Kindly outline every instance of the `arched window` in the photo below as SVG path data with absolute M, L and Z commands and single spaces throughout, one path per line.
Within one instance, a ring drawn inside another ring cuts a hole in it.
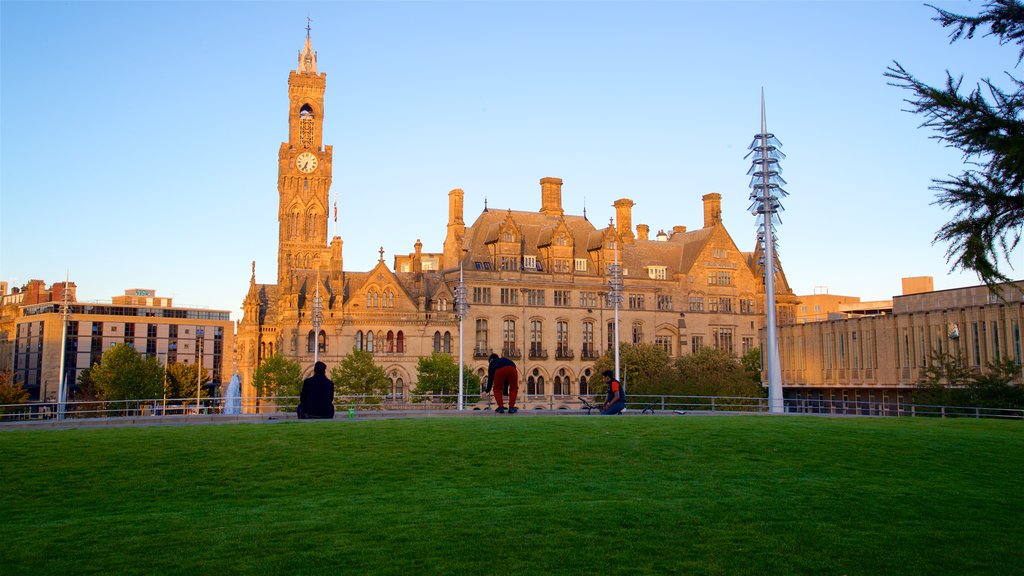
M 364 350 L 363 333 L 361 330 L 357 332 L 355 338 L 355 350 L 361 351 Z
M 615 325 L 614 321 L 610 321 L 612 322 L 608 322 L 607 331 L 607 350 L 614 350 L 615 346 L 615 340 L 616 336 L 615 329 Z
M 433 351 L 436 353 L 441 351 L 441 335 L 439 331 L 434 333 L 433 344 Z
M 307 337 L 307 353 L 313 353 L 316 339 L 316 336 L 313 330 L 309 330 Z
M 451 333 L 446 331 L 444 334 L 444 352 L 450 355 L 452 346 L 452 340 Z
M 326 335 L 325 331 L 321 330 L 318 336 L 318 340 L 319 352 L 325 353 L 327 350 L 327 342 Z
M 393 388 L 394 398 L 400 399 L 404 397 L 404 383 L 403 378 L 399 377 L 394 381 Z
M 394 332 L 389 330 L 386 336 L 386 352 L 393 353 L 395 350 Z
M 556 376 L 554 382 L 554 395 L 567 395 L 571 394 L 570 384 L 571 380 L 565 368 L 561 368 Z
M 398 331 L 397 336 L 397 345 L 396 349 L 397 353 L 404 353 L 404 343 L 405 343 L 404 339 L 404 335 L 403 331 Z
M 586 375 L 581 375 L 579 385 L 579 394 L 582 396 L 589 394 L 589 390 L 588 379 Z
M 554 386 L 554 395 L 561 395 L 562 379 L 560 376 L 556 375 L 553 382 Z
M 382 306 L 388 308 L 392 308 L 394 304 L 394 297 L 393 293 L 389 288 L 384 293 L 382 299 Z
M 367 331 L 366 338 L 366 351 L 371 353 L 374 352 L 374 333 L 371 331 Z
M 544 395 L 544 377 L 540 374 L 539 370 L 535 368 L 529 377 L 527 383 L 528 395 Z
M 288 234 L 290 238 L 294 239 L 298 237 L 299 231 L 299 220 L 300 216 L 297 208 L 293 208 L 293 210 L 290 216 L 288 227 Z

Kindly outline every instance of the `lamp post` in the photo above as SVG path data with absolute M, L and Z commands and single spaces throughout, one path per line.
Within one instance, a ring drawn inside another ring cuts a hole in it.
M 623 279 L 622 268 L 618 260 L 618 243 L 616 240 L 615 247 L 615 258 L 613 264 L 609 266 L 609 281 L 607 299 L 614 307 L 614 332 L 615 338 L 614 342 L 615 362 L 615 378 L 621 382 L 620 377 L 620 350 L 619 327 L 619 307 L 623 299 Z
M 66 369 L 67 341 L 67 332 L 69 316 L 68 295 L 68 274 L 66 271 L 66 277 L 63 290 L 63 300 L 61 308 L 61 315 L 62 329 L 59 371 L 58 396 L 58 405 L 57 416 L 58 420 L 63 420 L 65 416 L 68 387 L 66 382 L 67 376 L 65 373 Z
M 528 288 L 521 288 L 520 291 L 523 299 L 522 304 L 523 313 L 524 339 L 524 348 L 522 354 L 522 365 L 523 367 L 522 374 L 526 375 L 527 393 L 528 395 L 530 393 L 529 386 L 529 377 L 526 368 L 529 351 L 527 347 L 530 343 L 529 336 L 529 322 L 526 313 L 526 308 L 528 296 Z
M 463 270 L 462 264 L 460 262 L 460 273 L 459 282 L 455 290 L 455 310 L 459 323 L 458 388 L 458 393 L 457 410 L 462 411 L 464 407 L 464 379 L 463 356 L 463 321 L 468 310 L 467 294 L 467 290 L 464 283 Z
M 787 183 L 780 175 L 779 160 L 785 159 L 785 154 L 780 151 L 781 143 L 775 136 L 767 131 L 763 89 L 761 103 L 761 129 L 747 149 L 751 151 L 744 157 L 752 157 L 752 164 L 747 174 L 752 177 L 749 186 L 752 190 L 749 198 L 752 202 L 749 208 L 753 216 L 761 216 L 757 238 L 763 249 L 763 256 L 759 263 L 763 269 L 766 297 L 766 362 L 769 390 L 769 410 L 773 413 L 784 413 L 784 407 L 777 330 L 775 295 L 776 251 L 775 222 L 782 224 L 776 213 L 783 210 L 780 199 L 789 195 L 781 186 Z
M 197 375 L 197 388 L 196 397 L 197 403 L 196 412 L 197 416 L 200 412 L 200 395 L 202 384 L 203 352 L 204 338 L 205 330 L 201 327 L 196 327 L 197 345 L 197 359 L 196 363 Z

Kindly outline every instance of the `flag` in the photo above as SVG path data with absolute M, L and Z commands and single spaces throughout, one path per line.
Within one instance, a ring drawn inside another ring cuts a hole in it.
M 337 203 L 335 200 L 334 205 L 334 221 L 336 224 L 337 220 Z

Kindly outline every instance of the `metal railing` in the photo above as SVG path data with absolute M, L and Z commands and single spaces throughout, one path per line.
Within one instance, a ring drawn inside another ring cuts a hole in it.
M 1024 419 L 1024 409 L 929 405 L 886 402 L 796 399 L 784 399 L 784 409 L 786 414 L 853 416 Z M 142 400 L 78 401 L 66 403 L 63 416 L 65 420 L 108 418 L 132 418 L 216 415 L 224 414 L 224 398 L 203 398 L 197 407 L 195 398 L 169 399 L 158 398 Z M 653 408 L 656 413 L 696 412 L 723 413 L 769 413 L 768 398 L 716 396 L 630 395 L 627 401 L 627 412 L 638 413 L 645 408 Z M 457 397 L 454 393 L 429 395 L 405 395 L 401 397 L 364 395 L 335 397 L 336 418 L 341 418 L 350 412 L 403 412 L 455 410 Z M 46 421 L 59 419 L 58 405 L 53 402 L 29 403 L 0 405 L 0 423 L 18 421 Z M 248 397 L 241 400 L 239 408 L 240 415 L 294 415 L 298 397 Z M 574 395 L 539 395 L 535 397 L 525 394 L 520 396 L 520 409 L 552 410 L 560 414 L 575 413 L 583 409 Z M 490 397 L 479 400 L 477 408 L 486 409 L 490 408 Z M 604 395 L 583 395 L 599 404 Z M 470 403 L 477 401 L 478 395 L 466 395 Z

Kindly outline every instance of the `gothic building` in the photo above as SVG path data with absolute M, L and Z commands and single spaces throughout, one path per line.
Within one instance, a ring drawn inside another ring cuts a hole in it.
M 759 253 L 741 251 L 721 222 L 721 196 L 714 192 L 703 196 L 704 222 L 699 230 L 676 226 L 651 238 L 648 225 L 632 226 L 632 199 L 616 200 L 614 223 L 598 227 L 585 216 L 564 214 L 560 178 L 540 179 L 540 210 L 485 210 L 468 226 L 464 218 L 464 192 L 458 188 L 448 193 L 448 223 L 441 253 L 426 253 L 418 240 L 412 253 L 396 256 L 392 267 L 385 262 L 383 248 L 376 266 L 364 273 L 344 270 L 341 237 L 326 237 L 333 148 L 322 143 L 326 75 L 319 72 L 308 34 L 297 69 L 289 74 L 289 133 L 279 152 L 278 271 L 276 284 L 257 284 L 254 270 L 237 329 L 238 367 L 249 396 L 254 369 L 275 352 L 299 362 L 309 373 L 315 353 L 332 367 L 354 348 L 372 352 L 392 381 L 392 398 L 406 397 L 415 385 L 417 358 L 439 351 L 458 355 L 459 333 L 453 298 L 462 268 L 471 306 L 464 324 L 464 360 L 479 374 L 486 370 L 486 358 L 492 351 L 515 359 L 521 372 L 521 398 L 524 405 L 559 407 L 584 392 L 595 360 L 615 342 L 613 309 L 605 302 L 609 284 L 608 265 L 618 260 L 623 269 L 625 287 L 619 313 L 619 341 L 656 344 L 673 355 L 687 354 L 705 345 L 740 354 L 757 345 L 758 331 L 764 324 L 764 284 L 757 264 Z M 776 281 L 780 323 L 793 320 L 796 301 L 781 270 Z M 319 293 L 324 315 L 319 332 L 313 329 L 313 299 Z

